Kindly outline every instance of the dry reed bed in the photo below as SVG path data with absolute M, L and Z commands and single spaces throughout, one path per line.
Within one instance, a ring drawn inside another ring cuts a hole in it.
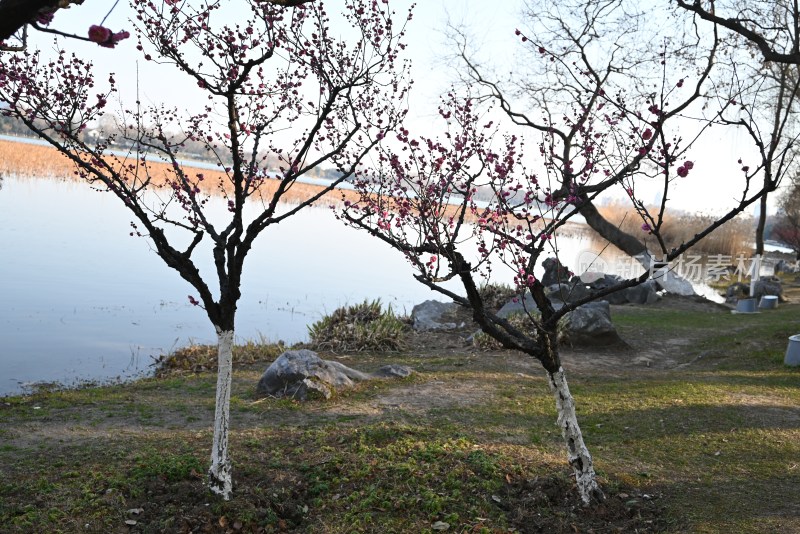
M 76 164 L 52 147 L 29 143 L 0 140 L 0 172 L 22 177 L 46 177 L 72 180 L 77 182 L 82 180 L 76 173 Z M 187 165 L 181 169 L 191 179 L 201 172 L 205 179 L 197 184 L 204 193 L 218 196 L 223 189 L 226 193 L 232 192 L 232 185 L 224 172 L 192 167 Z M 295 182 L 281 198 L 282 202 L 297 204 L 317 195 L 323 190 L 322 186 Z M 337 189 L 327 193 L 316 202 L 317 206 L 335 205 L 345 201 L 356 202 L 360 201 L 360 195 L 355 191 L 344 189 Z M 172 166 L 162 162 L 148 162 L 147 167 L 152 180 L 160 187 L 165 187 L 170 178 L 174 178 Z M 260 190 L 261 197 L 269 200 L 279 187 L 279 180 L 264 180 Z M 106 160 L 114 168 L 119 169 L 130 163 L 136 163 L 135 157 L 126 159 L 111 156 Z M 445 210 L 443 217 L 457 216 L 458 206 L 448 206 Z M 477 219 L 469 212 L 465 219 L 471 223 Z M 546 220 L 540 220 L 539 227 L 543 228 Z M 574 225 L 568 225 L 574 229 Z
M 753 230 L 751 222 L 748 218 L 740 216 L 718 228 L 691 249 L 695 252 L 711 255 L 721 254 L 735 257 L 742 253 L 749 257 L 752 250 L 752 242 Z M 665 214 L 664 222 L 661 228 L 661 233 L 668 248 L 676 247 L 712 224 L 715 219 L 712 215 L 676 213 L 668 210 Z M 608 220 L 625 232 L 637 237 L 651 249 L 658 247 L 655 238 L 642 229 L 643 221 L 630 206 L 615 204 L 606 206 L 598 207 L 598 211 Z M 657 213 L 657 208 L 649 207 L 650 213 Z
M 82 181 L 75 173 L 76 164 L 60 153 L 53 147 L 0 140 L 0 171 L 22 177 L 49 177 Z M 185 166 L 183 170 L 187 176 L 192 177 L 199 173 L 203 174 L 204 180 L 198 184 L 203 192 L 214 195 L 219 194 L 221 183 L 227 193 L 232 191 L 232 186 L 224 172 Z M 323 190 L 322 186 L 296 182 L 282 197 L 282 201 L 290 203 L 299 203 L 318 194 Z M 160 186 L 165 186 L 168 177 L 174 176 L 171 165 L 160 162 L 148 162 L 148 170 L 154 182 Z M 320 205 L 327 205 L 345 200 L 355 201 L 359 198 L 355 192 L 346 190 L 336 190 L 325 195 L 316 203 Z M 271 198 L 279 186 L 279 180 L 265 180 L 260 192 L 264 198 Z M 123 158 L 108 158 L 108 162 L 115 168 L 120 168 L 123 163 Z M 135 163 L 135 158 L 129 158 L 126 163 Z

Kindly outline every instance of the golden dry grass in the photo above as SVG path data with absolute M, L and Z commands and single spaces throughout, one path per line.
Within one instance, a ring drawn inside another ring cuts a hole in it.
M 77 173 L 75 163 L 52 147 L 32 144 L 0 140 L 0 172 L 21 177 L 49 177 L 82 181 Z M 204 180 L 196 183 L 202 191 L 211 195 L 218 195 L 222 192 L 230 193 L 233 188 L 231 181 L 224 172 L 186 166 L 181 169 L 192 181 L 197 174 L 203 174 Z M 159 162 L 148 162 L 146 169 L 137 167 L 138 176 L 127 170 L 129 178 L 141 180 L 146 176 L 158 187 L 165 187 L 167 183 L 175 177 L 174 171 L 170 165 Z M 319 194 L 324 188 L 317 185 L 295 182 L 281 195 L 281 202 L 295 204 L 300 203 Z M 353 190 L 338 189 L 327 193 L 316 202 L 317 206 L 326 206 L 346 201 L 357 202 L 361 200 L 360 195 Z M 260 188 L 260 197 L 268 200 L 272 198 L 280 184 L 279 180 L 265 180 Z M 135 157 L 126 159 L 110 156 L 105 160 L 115 169 L 121 172 L 129 165 L 137 163 Z M 444 217 L 455 216 L 457 207 L 449 205 L 444 212 Z M 469 213 L 466 220 L 474 220 L 473 216 Z
M 81 179 L 76 173 L 76 164 L 52 147 L 0 140 L 0 172 L 24 177 L 52 177 L 80 181 Z M 182 170 L 188 177 L 194 177 L 199 173 L 204 175 L 204 180 L 198 184 L 201 190 L 209 194 L 219 194 L 221 189 L 227 192 L 232 191 L 232 184 L 224 172 L 185 166 Z M 291 203 L 299 203 L 320 193 L 324 187 L 296 182 L 282 195 L 281 201 Z M 154 182 L 160 186 L 164 186 L 170 178 L 174 178 L 174 172 L 169 164 L 157 162 L 149 162 L 146 171 Z M 339 202 L 343 199 L 354 201 L 358 199 L 354 191 L 338 190 L 328 193 L 317 202 L 322 205 Z M 262 198 L 272 198 L 279 185 L 279 180 L 266 180 L 261 187 Z M 122 169 L 127 165 L 136 162 L 135 157 L 127 160 L 109 157 L 107 161 L 116 169 Z
M 718 254 L 736 256 L 741 253 L 749 255 L 752 248 L 752 240 L 753 232 L 751 222 L 746 218 L 740 216 L 723 225 L 699 242 L 692 250 L 706 254 Z M 668 210 L 665 214 L 664 222 L 661 228 L 661 233 L 668 248 L 676 247 L 712 224 L 715 219 L 712 215 L 678 213 Z M 621 204 L 613 204 L 599 207 L 598 211 L 610 222 L 628 233 L 653 246 L 656 240 L 641 228 L 643 221 L 630 206 Z M 649 206 L 650 213 L 657 213 L 657 208 Z

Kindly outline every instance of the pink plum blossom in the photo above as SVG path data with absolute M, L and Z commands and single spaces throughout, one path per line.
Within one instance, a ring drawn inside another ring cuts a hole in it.
M 111 38 L 112 34 L 111 30 L 105 27 L 96 25 L 91 25 L 88 31 L 88 36 L 90 40 L 99 44 L 103 43 L 107 41 Z
M 96 42 L 99 46 L 109 48 L 114 48 L 119 41 L 129 38 L 131 34 L 127 31 L 123 31 L 116 33 L 114 33 L 109 29 L 103 26 L 93 25 L 89 27 L 88 36 L 90 41 Z

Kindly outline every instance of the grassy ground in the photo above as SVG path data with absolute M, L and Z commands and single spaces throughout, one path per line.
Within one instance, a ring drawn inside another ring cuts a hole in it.
M 389 362 L 409 364 L 419 372 L 407 381 L 366 383 L 329 401 L 306 403 L 254 398 L 254 386 L 266 363 L 242 364 L 236 369 L 232 408 L 232 442 L 236 497 L 225 503 L 207 493 L 202 484 L 210 453 L 215 378 L 212 372 L 181 372 L 128 385 L 46 393 L 0 400 L 0 532 L 436 532 L 680 532 L 729 533 L 800 532 L 800 371 L 782 365 L 787 336 L 800 332 L 800 305 L 788 304 L 768 313 L 741 316 L 716 307 L 683 304 L 614 308 L 615 322 L 630 349 L 569 349 L 564 356 L 583 429 L 608 499 L 604 505 L 582 510 L 573 491 L 555 418 L 555 407 L 538 365 L 510 352 L 479 353 L 459 345 L 457 337 L 420 340 L 406 353 L 341 355 L 334 358 L 367 371 Z

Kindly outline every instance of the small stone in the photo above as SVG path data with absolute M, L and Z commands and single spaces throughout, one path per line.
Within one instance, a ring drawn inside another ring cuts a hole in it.
M 450 528 L 450 525 L 447 523 L 442 521 L 438 521 L 434 523 L 433 523 L 431 527 L 433 530 L 442 531 L 446 530 Z
M 129 519 L 125 521 L 125 524 L 129 526 L 133 526 L 137 525 L 137 521 L 135 520 Z

